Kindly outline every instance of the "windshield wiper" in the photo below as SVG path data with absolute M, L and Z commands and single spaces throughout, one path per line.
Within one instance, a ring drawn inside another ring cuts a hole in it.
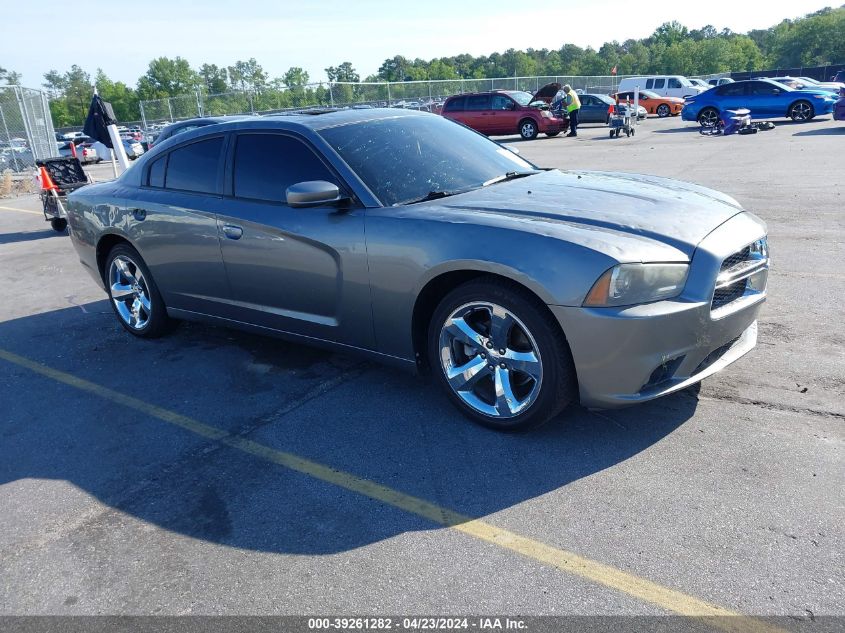
M 521 172 L 511 171 L 487 181 L 481 185 L 485 187 L 490 185 L 515 179 L 530 176 L 539 173 L 539 171 Z
M 403 202 L 400 204 L 407 205 L 414 204 L 443 198 L 461 193 L 461 191 L 449 191 L 431 190 L 429 193 L 422 197 Z

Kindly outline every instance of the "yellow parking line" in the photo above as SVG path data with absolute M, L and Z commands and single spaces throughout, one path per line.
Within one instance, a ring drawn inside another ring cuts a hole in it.
M 13 211 L 24 213 L 38 215 L 43 217 L 43 213 L 39 211 L 36 211 L 4 206 L 0 206 L 0 210 Z
M 760 620 L 734 612 L 613 567 L 517 534 L 377 483 L 288 452 L 278 450 L 177 413 L 45 365 L 0 348 L 0 358 L 30 371 L 137 411 L 270 462 L 384 503 L 545 564 L 624 593 L 673 613 L 703 618 L 714 626 L 732 633 L 785 633 L 780 629 Z

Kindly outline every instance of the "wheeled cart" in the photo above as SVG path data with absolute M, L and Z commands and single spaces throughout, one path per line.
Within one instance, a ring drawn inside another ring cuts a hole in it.
M 39 178 L 41 186 L 40 196 L 45 220 L 50 222 L 53 229 L 59 232 L 65 231 L 67 224 L 67 214 L 66 210 L 67 194 L 89 183 L 89 179 L 85 173 L 79 160 L 75 157 L 55 158 L 36 160 L 36 165 L 39 169 Z
M 608 122 L 610 138 L 619 137 L 623 131 L 627 137 L 635 135 L 635 125 L 634 120 L 636 116 L 633 107 L 627 104 L 620 104 L 613 106 L 613 111 L 610 115 Z

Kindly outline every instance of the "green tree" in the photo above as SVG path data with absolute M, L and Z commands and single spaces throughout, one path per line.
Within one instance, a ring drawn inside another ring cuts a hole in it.
M 331 66 L 325 69 L 328 78 L 330 82 L 351 82 L 355 83 L 360 81 L 360 77 L 350 62 L 346 61 L 337 66 L 338 67 Z
M 122 82 L 114 82 L 107 77 L 102 69 L 98 69 L 95 78 L 95 85 L 99 94 L 103 99 L 111 104 L 117 120 L 122 122 L 135 121 L 140 120 L 139 102 L 136 91 Z
M 231 88 L 243 91 L 248 91 L 259 92 L 263 90 L 267 87 L 268 75 L 253 57 L 246 61 L 239 60 L 232 66 L 228 67 L 229 80 Z
M 194 91 L 200 82 L 200 77 L 190 66 L 187 60 L 177 56 L 176 58 L 159 57 L 151 61 L 147 71 L 138 81 L 137 92 L 139 99 L 143 100 L 164 98 L 187 94 Z
M 54 69 L 44 74 L 45 81 L 42 85 L 46 88 L 50 99 L 51 114 L 53 115 L 54 125 L 59 127 L 73 125 L 80 125 L 84 122 L 93 93 L 94 87 L 91 82 L 90 75 L 77 65 L 72 65 L 70 70 L 62 74 Z
M 219 67 L 214 64 L 203 64 L 199 69 L 198 73 L 207 94 L 219 94 L 228 91 L 228 78 L 227 69 Z
M 286 87 L 293 89 L 298 88 L 302 88 L 309 83 L 309 73 L 298 67 L 290 67 L 282 77 L 282 81 Z
M 20 73 L 13 71 L 8 70 L 0 66 L 0 81 L 5 82 L 6 85 L 16 85 L 20 83 L 22 77 Z

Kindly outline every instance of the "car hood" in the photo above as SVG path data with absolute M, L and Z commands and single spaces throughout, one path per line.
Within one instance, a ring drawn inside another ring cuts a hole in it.
M 561 89 L 561 84 L 554 82 L 542 86 L 538 91 L 533 94 L 531 102 L 539 101 L 543 101 L 547 103 L 551 102 Z
M 472 212 L 474 222 L 502 224 L 515 228 L 546 231 L 540 225 L 544 223 L 577 229 L 580 234 L 576 241 L 617 258 L 631 258 L 649 250 L 646 244 L 656 242 L 675 249 L 690 258 L 701 240 L 727 220 L 743 211 L 738 202 L 725 194 L 693 184 L 659 177 L 616 172 L 551 170 L 529 177 L 493 185 L 440 201 L 437 205 L 447 210 Z M 557 229 L 549 232 L 558 236 Z

